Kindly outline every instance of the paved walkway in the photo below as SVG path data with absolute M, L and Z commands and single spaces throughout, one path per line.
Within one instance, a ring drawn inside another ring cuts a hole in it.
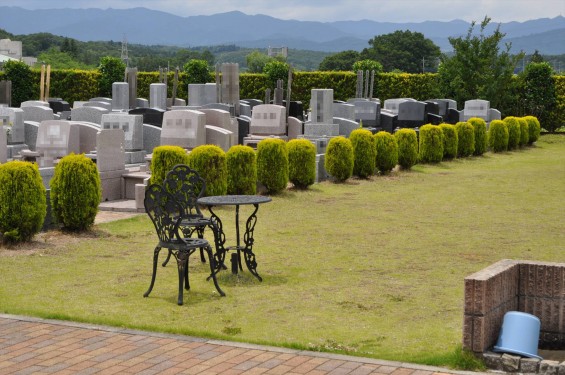
M 439 368 L 348 356 L 204 339 L 180 335 L 163 334 L 84 324 L 0 314 L 0 374 L 205 374 L 308 374 L 312 375 L 333 374 L 380 374 L 403 375 L 476 374 L 476 373 L 451 371 Z

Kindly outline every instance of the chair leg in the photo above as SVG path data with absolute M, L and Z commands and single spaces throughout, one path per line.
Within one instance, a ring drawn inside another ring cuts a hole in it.
M 190 256 L 188 256 L 186 260 L 184 275 L 185 281 L 185 288 L 186 290 L 190 290 L 189 277 L 189 262 Z
M 188 258 L 188 254 L 184 251 L 179 251 L 178 255 L 177 256 L 177 261 L 179 281 L 178 304 L 178 305 L 182 305 L 183 303 L 183 284 L 185 276 L 185 269 Z
M 144 297 L 148 297 L 153 288 L 156 277 L 157 266 L 158 260 L 158 256 L 161 249 L 161 247 L 156 247 L 154 251 L 153 264 L 153 270 L 151 282 L 148 290 L 144 293 Z M 169 253 L 170 255 L 170 250 Z
M 170 259 L 171 255 L 172 254 L 170 250 L 169 251 L 166 259 L 162 264 L 162 266 L 165 267 L 168 263 Z
M 211 276 L 213 280 L 215 286 L 217 290 L 221 296 L 225 296 L 225 294 L 220 287 L 217 281 L 216 274 L 215 266 L 215 262 L 212 254 L 212 250 L 210 246 L 207 246 L 205 249 L 208 255 L 209 262 L 211 271 Z
M 204 227 L 198 227 L 197 230 L 198 237 L 199 239 L 203 239 L 204 237 Z M 204 249 L 202 248 L 200 248 L 200 255 L 201 261 L 202 263 L 206 263 L 206 260 L 204 254 Z

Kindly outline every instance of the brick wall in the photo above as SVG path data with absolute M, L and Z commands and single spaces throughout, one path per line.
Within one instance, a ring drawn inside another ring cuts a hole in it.
M 492 347 L 497 341 L 504 315 L 507 311 L 520 311 L 532 314 L 541 320 L 540 347 L 551 348 L 565 348 L 565 263 L 550 263 L 508 260 L 502 260 L 480 271 L 465 278 L 464 322 L 463 331 L 463 347 L 474 352 L 481 353 Z

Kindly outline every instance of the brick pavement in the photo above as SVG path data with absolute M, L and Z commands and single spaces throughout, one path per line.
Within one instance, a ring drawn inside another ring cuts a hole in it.
M 163 334 L 84 324 L 0 314 L 0 374 L 143 374 L 306 374 L 312 375 L 367 374 L 412 375 L 478 374 L 403 363 L 348 356 L 204 339 L 180 335 Z

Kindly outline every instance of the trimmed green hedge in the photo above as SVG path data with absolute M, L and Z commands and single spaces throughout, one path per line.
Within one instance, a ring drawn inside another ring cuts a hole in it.
M 428 124 L 420 127 L 419 142 L 419 160 L 425 163 L 437 163 L 442 161 L 444 152 L 443 144 L 444 142 L 442 129 L 438 126 Z
M 458 122 L 455 126 L 457 132 L 458 138 L 458 148 L 457 146 L 458 153 L 458 157 L 467 157 L 473 155 L 475 148 L 475 132 L 474 128 L 470 123 L 466 122 Z
M 488 147 L 487 128 L 486 123 L 483 119 L 479 118 L 470 118 L 467 122 L 473 126 L 474 130 L 474 150 L 473 154 L 477 156 L 483 155 L 487 151 Z
M 540 136 L 540 134 L 541 128 L 540 123 L 536 117 L 532 116 L 527 116 L 523 118 L 528 122 L 529 137 L 528 144 L 532 144 L 538 140 Z
M 311 185 L 315 182 L 316 172 L 316 149 L 313 143 L 306 139 L 294 139 L 287 142 L 289 165 L 289 180 L 295 187 L 304 189 Z
M 416 132 L 412 129 L 404 128 L 397 131 L 394 135 L 396 139 L 398 146 L 398 164 L 404 169 L 409 169 L 417 163 L 418 155 L 418 141 Z
M 530 137 L 529 131 L 529 127 L 528 123 L 524 118 L 518 117 L 517 119 L 519 123 L 520 127 L 520 138 L 519 143 L 520 147 L 523 147 L 527 145 L 529 141 L 529 135 Z
M 286 142 L 281 139 L 273 138 L 267 138 L 258 142 L 257 149 L 257 175 L 258 181 L 264 185 L 269 193 L 275 194 L 285 190 L 289 181 L 289 166 L 288 151 Z
M 353 148 L 354 162 L 353 175 L 358 176 L 360 178 L 366 178 L 374 174 L 376 166 L 376 149 L 372 134 L 369 130 L 360 128 L 352 131 L 349 137 Z
M 350 139 L 341 136 L 337 137 L 331 138 L 326 149 L 325 160 L 325 168 L 329 175 L 333 176 L 337 182 L 341 182 L 345 181 L 351 177 L 353 173 L 354 163 L 354 156 L 353 147 Z
M 493 120 L 490 124 L 488 133 L 489 147 L 495 153 L 507 151 L 508 147 L 508 143 L 509 135 L 507 127 L 502 120 Z
M 444 154 L 443 155 L 444 159 L 452 159 L 457 156 L 458 138 L 457 132 L 455 126 L 451 124 L 444 123 L 439 125 L 439 126 L 442 131 L 443 135 L 443 150 Z
M 395 168 L 398 163 L 398 145 L 396 139 L 393 135 L 388 132 L 384 131 L 380 131 L 373 136 L 374 138 L 376 150 L 376 167 L 381 174 L 385 174 L 391 171 Z
M 242 145 L 235 145 L 230 148 L 226 154 L 227 176 L 227 193 L 234 195 L 252 195 L 256 194 L 257 180 L 257 168 L 256 153 L 251 147 Z
M 206 183 L 206 189 L 205 196 L 224 195 L 227 193 L 227 177 L 226 154 L 219 146 L 213 145 L 201 145 L 194 148 L 188 155 L 188 166 L 196 171 L 203 178 Z
M 516 149 L 519 145 L 521 134 L 520 125 L 517 118 L 513 116 L 509 116 L 503 119 L 504 124 L 507 126 L 509 135 L 508 140 L 508 150 Z
M 188 165 L 189 157 L 185 149 L 179 146 L 162 145 L 154 148 L 150 167 L 151 175 L 149 182 L 149 184 L 157 184 L 162 185 L 167 173 L 177 164 L 184 164 Z

